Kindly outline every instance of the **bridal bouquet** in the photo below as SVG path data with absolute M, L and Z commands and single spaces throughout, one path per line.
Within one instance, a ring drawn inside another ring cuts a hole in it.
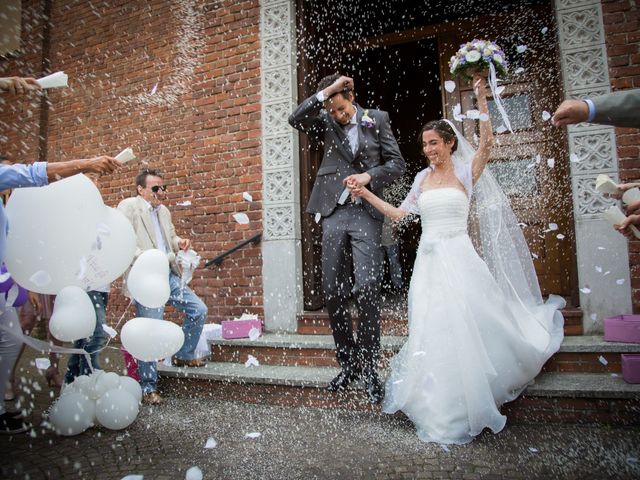
M 496 43 L 485 40 L 474 39 L 470 42 L 461 45 L 455 56 L 452 56 L 449 62 L 450 70 L 453 76 L 469 81 L 472 77 L 475 71 L 490 69 L 490 65 L 493 65 L 497 73 L 501 76 L 507 75 L 507 66 L 504 52 Z

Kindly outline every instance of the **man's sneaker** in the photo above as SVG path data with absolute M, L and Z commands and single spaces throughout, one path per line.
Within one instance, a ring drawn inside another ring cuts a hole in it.
M 5 412 L 7 413 L 0 415 L 0 434 L 15 434 L 25 432 L 31 427 L 21 418 L 16 418 L 14 413 Z

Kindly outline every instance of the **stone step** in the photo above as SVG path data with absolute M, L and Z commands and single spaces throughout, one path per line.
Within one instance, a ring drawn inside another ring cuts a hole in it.
M 324 387 L 339 371 L 335 367 L 283 366 L 264 365 L 247 367 L 242 363 L 208 362 L 207 366 L 197 369 L 159 366 L 160 388 L 165 391 L 212 397 L 219 399 L 272 404 L 367 410 L 380 412 L 380 407 L 368 403 L 361 384 L 356 383 L 344 394 L 328 393 Z M 540 373 L 533 385 L 529 386 L 517 400 L 505 405 L 502 409 L 511 423 L 524 422 L 581 422 L 627 425 L 640 425 L 640 385 L 626 384 L 620 375 L 607 373 Z M 383 379 L 386 372 L 381 372 Z
M 328 313 L 324 310 L 317 311 L 308 311 L 298 315 L 297 322 L 297 332 L 300 334 L 313 335 L 331 335 L 331 329 Z M 381 313 L 381 329 L 382 335 L 399 336 L 407 335 L 407 313 L 406 308 L 396 308 L 392 310 L 383 310 Z M 581 309 L 577 308 L 567 308 L 562 310 L 565 320 L 564 332 L 566 336 L 583 335 L 582 321 L 583 313 Z M 355 310 L 352 314 L 354 319 L 353 323 L 354 329 L 357 329 L 358 322 Z
M 263 365 L 332 367 L 337 367 L 333 338 L 329 335 L 310 335 L 275 333 L 266 333 L 254 341 L 248 339 L 226 340 L 214 340 L 211 345 L 211 360 L 215 362 L 244 363 L 251 354 Z M 560 349 L 543 367 L 543 372 L 621 373 L 620 353 L 640 353 L 640 344 L 605 342 L 600 334 L 589 336 L 566 336 Z M 396 336 L 381 336 L 382 366 L 386 366 L 386 361 L 405 344 L 406 337 Z

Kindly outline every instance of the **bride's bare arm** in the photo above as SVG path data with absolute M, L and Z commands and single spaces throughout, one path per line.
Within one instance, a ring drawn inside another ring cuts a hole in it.
M 380 198 L 363 186 L 361 187 L 354 184 L 351 188 L 351 195 L 354 197 L 359 197 L 364 199 L 384 215 L 394 221 L 400 220 L 409 213 L 404 210 L 393 206 Z
M 472 162 L 472 175 L 474 185 L 482 173 L 489 159 L 491 148 L 494 142 L 493 130 L 490 118 L 485 121 L 480 120 L 479 125 L 480 138 L 479 141 L 479 146 Z M 479 111 L 489 116 L 486 94 L 487 83 L 485 77 L 475 74 L 473 80 L 473 86 L 476 97 Z

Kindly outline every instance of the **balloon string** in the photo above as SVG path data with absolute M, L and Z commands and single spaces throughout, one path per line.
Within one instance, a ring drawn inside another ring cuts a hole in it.
M 124 318 L 127 312 L 127 311 L 133 302 L 132 298 L 129 303 L 126 307 L 117 323 L 116 324 L 114 328 L 115 330 L 118 327 Z M 110 348 L 117 349 L 116 347 L 109 347 L 109 343 L 111 342 L 112 338 L 110 335 L 105 345 L 99 349 L 94 352 L 94 353 L 98 353 L 106 349 L 106 348 Z M 93 367 L 92 370 L 93 372 Z
M 489 78 L 489 83 L 492 94 L 497 108 L 503 120 L 505 127 L 512 133 L 514 133 L 512 129 L 510 121 L 508 117 L 501 98 L 497 90 L 498 87 L 497 82 L 498 81 L 495 68 L 492 62 L 489 62 L 489 67 L 490 71 Z

